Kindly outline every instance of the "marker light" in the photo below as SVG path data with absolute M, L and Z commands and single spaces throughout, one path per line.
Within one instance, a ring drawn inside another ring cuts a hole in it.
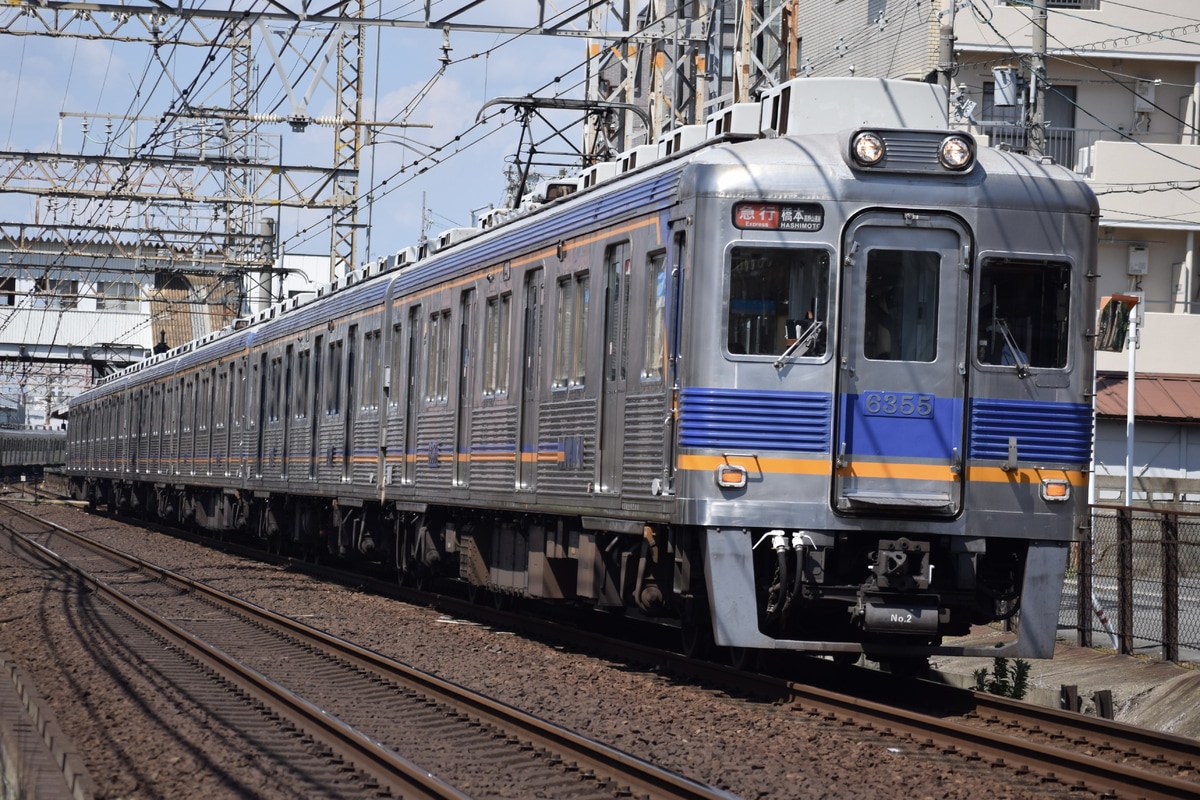
M 747 473 L 746 469 L 740 466 L 731 464 L 723 464 L 717 468 L 715 475 L 717 484 L 722 488 L 744 488 L 747 484 Z
M 885 151 L 881 137 L 874 133 L 868 132 L 858 133 L 853 141 L 852 148 L 853 156 L 856 162 L 863 166 L 872 166 L 878 164 L 883 158 Z
M 942 141 L 939 151 L 939 160 L 947 169 L 956 170 L 965 170 L 973 163 L 973 150 L 969 141 L 961 136 L 953 135 L 947 137 Z
M 1046 479 L 1041 482 L 1041 488 L 1040 492 L 1042 500 L 1050 502 L 1064 502 L 1070 500 L 1070 485 L 1067 481 L 1059 479 Z

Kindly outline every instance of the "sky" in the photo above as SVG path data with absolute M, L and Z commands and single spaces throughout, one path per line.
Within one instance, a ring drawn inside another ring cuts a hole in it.
M 419 240 L 424 204 L 429 235 L 472 222 L 472 211 L 504 203 L 506 166 L 510 165 L 521 132 L 511 111 L 476 127 L 476 116 L 488 100 L 502 96 L 561 93 L 580 98 L 586 43 L 582 37 L 449 32 L 450 63 L 441 71 L 443 31 L 368 27 L 364 48 L 362 120 L 392 121 L 404 118 L 419 128 L 381 128 L 361 152 L 359 224 L 370 224 L 370 235 L 358 238 L 358 261 L 385 256 Z M 160 116 L 177 109 L 184 88 L 195 105 L 227 104 L 230 91 L 226 50 L 198 48 L 61 37 L 0 35 L 0 146 L 9 151 L 114 154 L 143 153 Z M 296 31 L 279 22 L 266 25 L 300 102 L 312 83 L 321 60 L 327 27 L 305 26 Z M 334 160 L 333 128 L 311 125 L 301 134 L 278 122 L 258 129 L 281 147 L 284 164 L 330 166 Z M 280 236 L 285 254 L 325 254 L 330 248 L 329 214 L 283 209 L 279 213 Z M 258 28 L 252 41 L 256 83 L 255 109 L 289 115 L 299 109 L 289 99 Z M 525 25 L 537 22 L 537 4 L 529 0 L 487 0 L 480 8 L 454 18 L 456 22 Z M 45 221 L 46 208 L 22 193 L 0 195 L 0 221 Z M 121 224 L 126 210 L 115 205 L 102 210 L 62 201 L 57 219 Z M 419 19 L 425 2 L 380 0 L 367 5 L 367 17 Z M 318 82 L 306 110 L 311 117 L 334 115 L 333 68 L 331 64 Z M 433 3 L 434 16 L 468 5 L 467 0 Z M 133 124 L 117 119 L 107 129 L 101 114 L 148 117 Z M 271 8 L 262 0 L 235 0 L 235 6 L 253 11 Z M 3 9 L 0 20 L 13 31 L 16 9 Z M 226 9 L 229 4 L 193 0 L 192 5 Z M 163 32 L 178 31 L 178 21 L 167 21 Z M 563 0 L 562 9 L 577 8 L 581 4 Z M 80 114 L 91 114 L 85 134 Z M 571 132 L 577 143 L 583 134 L 578 126 Z M 555 4 L 547 0 L 547 15 L 554 14 Z M 203 22 L 210 33 L 219 24 Z M 440 147 L 434 158 L 420 158 Z

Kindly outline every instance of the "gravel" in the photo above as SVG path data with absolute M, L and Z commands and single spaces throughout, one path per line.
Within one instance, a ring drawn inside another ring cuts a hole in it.
M 962 798 L 962 800 L 1059 797 L 1062 787 L 1041 785 L 1034 777 L 996 770 L 797 712 L 790 706 L 747 701 L 646 671 L 448 617 L 435 611 L 317 581 L 277 567 L 255 563 L 64 506 L 42 506 L 46 518 L 378 652 L 472 689 L 744 798 Z M 138 707 L 152 703 L 163 687 L 140 685 L 138 673 L 93 632 L 80 627 L 79 593 L 51 572 L 0 551 L 0 646 L 30 673 L 67 736 L 74 738 L 102 798 L 212 797 L 275 797 L 269 765 L 255 764 L 255 753 L 238 752 L 220 730 L 206 729 L 201 710 L 177 708 L 146 725 Z

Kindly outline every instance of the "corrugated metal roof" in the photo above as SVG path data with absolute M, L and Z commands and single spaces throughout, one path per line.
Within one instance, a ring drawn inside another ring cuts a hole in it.
M 173 348 L 185 343 L 202 337 L 229 324 L 235 316 L 229 303 L 214 302 L 220 300 L 228 301 L 229 287 L 220 278 L 200 275 L 188 275 L 186 281 L 182 280 L 170 286 L 155 290 L 150 296 L 151 315 L 154 321 L 152 338 L 155 346 L 164 335 L 167 348 Z
M 1200 375 L 1190 375 L 1144 373 L 1138 372 L 1134 384 L 1135 393 L 1134 410 L 1136 419 L 1170 422 L 1200 423 Z M 1114 417 L 1125 418 L 1127 413 L 1127 382 L 1125 373 L 1100 373 L 1097 377 L 1097 390 L 1096 406 L 1097 416 L 1110 418 Z

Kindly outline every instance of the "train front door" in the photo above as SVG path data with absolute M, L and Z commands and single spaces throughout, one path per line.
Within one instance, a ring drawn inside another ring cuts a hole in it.
M 842 307 L 834 448 L 833 507 L 842 513 L 907 513 L 949 517 L 961 508 L 969 271 L 969 237 L 961 224 L 948 216 L 872 213 L 859 218 L 849 229 L 844 245 Z

